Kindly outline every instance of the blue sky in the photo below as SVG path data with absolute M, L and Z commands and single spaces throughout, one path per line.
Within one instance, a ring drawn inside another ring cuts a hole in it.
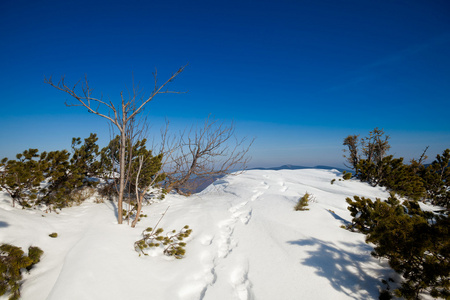
M 0 75 L 0 157 L 11 157 L 27 148 L 37 148 L 43 151 L 69 148 L 72 137 L 87 137 L 91 131 L 99 134 L 101 146 L 109 139 L 108 125 L 104 120 L 87 113 L 85 109 L 64 106 L 68 96 L 44 83 L 44 76 L 53 76 L 55 80 L 65 74 L 67 82 L 74 83 L 86 74 L 92 87 L 112 100 L 118 100 L 120 91 L 131 85 L 132 75 L 148 93 L 153 87 L 152 72 L 157 68 L 160 81 L 164 81 L 180 67 L 188 63 L 188 67 L 171 85 L 171 89 L 189 92 L 177 95 L 161 95 L 151 103 L 147 110 L 153 128 L 160 128 L 165 118 L 171 120 L 174 131 L 204 119 L 210 114 L 227 123 L 234 119 L 238 135 L 257 138 L 251 150 L 252 166 L 278 166 L 284 164 L 342 166 L 342 140 L 349 134 L 365 135 L 375 127 L 383 128 L 391 137 L 391 154 L 409 159 L 420 155 L 426 146 L 430 146 L 428 154 L 432 157 L 450 147 L 449 97 L 450 93 L 450 3 L 446 1 L 363 1 L 357 0 L 329 1 L 134 1 L 33 1 L 7 0 L 0 3 L 0 66 L 2 71 Z

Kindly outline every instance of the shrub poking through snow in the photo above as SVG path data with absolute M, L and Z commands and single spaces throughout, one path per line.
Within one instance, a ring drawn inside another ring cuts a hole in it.
M 52 238 L 55 238 L 59 235 L 55 232 L 48 235 Z
M 38 263 L 43 252 L 39 247 L 29 247 L 28 252 L 28 256 L 26 256 L 21 248 L 8 244 L 0 244 L 0 296 L 9 293 L 10 295 L 9 300 L 15 300 L 20 298 L 20 285 L 21 287 L 22 274 L 21 270 L 26 268 L 28 271 L 32 268 L 34 264 Z
M 450 217 L 446 214 L 437 214 L 430 212 L 422 211 L 418 203 L 414 201 L 406 201 L 402 203 L 392 194 L 385 202 L 377 198 L 374 202 L 368 198 L 353 196 L 354 200 L 347 198 L 348 208 L 353 218 L 350 229 L 356 229 L 366 235 L 366 242 L 375 244 L 372 255 L 377 258 L 386 258 L 393 269 L 404 277 L 401 287 L 393 291 L 395 296 L 407 299 L 419 299 L 422 292 L 428 293 L 435 298 L 449 299 L 450 295 L 449 287 L 450 283 Z M 387 297 L 386 291 L 382 297 Z
M 0 174 L 0 190 L 3 190 L 11 196 L 13 208 L 17 203 L 23 208 L 33 208 L 43 205 L 50 211 L 79 204 L 95 192 L 96 181 L 88 180 L 88 178 L 95 177 L 102 173 L 100 162 L 96 159 L 99 154 L 96 142 L 98 139 L 95 134 L 91 134 L 89 138 L 85 139 L 85 143 L 81 145 L 81 138 L 73 138 L 72 143 L 72 155 L 66 150 L 46 152 L 39 153 L 39 149 L 28 149 L 16 155 L 16 160 L 9 160 L 6 158 L 0 159 L 0 166 L 3 170 Z M 42 185 L 44 179 L 46 184 Z
M 44 252 L 43 250 L 38 247 L 30 246 L 28 249 L 28 257 L 32 260 L 32 264 L 27 267 L 27 271 L 30 271 L 33 266 L 39 262 L 41 257 Z
M 331 182 L 332 186 L 336 180 L 337 179 L 332 179 Z
M 178 259 L 184 258 L 185 253 L 185 249 L 186 243 L 182 241 L 191 234 L 192 230 L 188 225 L 184 226 L 180 231 L 173 230 L 165 235 L 160 235 L 164 232 L 163 228 L 156 228 L 166 213 L 168 209 L 168 207 L 154 228 L 149 227 L 144 230 L 142 234 L 143 238 L 134 243 L 135 249 L 139 254 L 148 255 L 146 252 L 146 249 L 154 247 L 155 248 L 163 248 L 163 254 L 169 256 L 173 256 Z
M 305 211 L 310 209 L 306 207 L 309 205 L 308 204 L 312 199 L 312 197 L 307 191 L 298 201 L 298 202 L 294 208 L 295 211 Z
M 160 247 L 164 248 L 163 253 L 168 256 L 173 256 L 178 259 L 184 258 L 185 253 L 185 249 L 186 243 L 182 241 L 191 234 L 192 231 L 187 224 L 178 232 L 174 230 L 164 236 L 165 235 L 160 235 L 164 232 L 163 228 L 153 228 L 149 227 L 142 232 L 143 238 L 135 242 L 135 250 L 140 254 L 148 255 L 145 251 L 145 249 L 153 247 Z
M 343 178 L 344 180 L 348 180 L 352 178 L 352 173 L 350 172 L 343 171 Z

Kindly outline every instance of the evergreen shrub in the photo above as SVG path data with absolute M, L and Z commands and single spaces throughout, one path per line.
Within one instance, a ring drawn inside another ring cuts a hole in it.
M 309 203 L 312 199 L 312 196 L 308 193 L 306 192 L 298 201 L 294 208 L 295 211 L 305 211 L 310 209 L 307 207 Z
M 28 256 L 24 254 L 23 250 L 19 247 L 8 244 L 0 244 L 0 296 L 7 294 L 10 294 L 9 300 L 15 300 L 20 298 L 20 291 L 22 276 L 22 270 L 25 269 L 29 270 L 37 263 L 38 263 L 43 252 L 39 247 L 29 247 L 28 252 Z
M 352 178 L 352 174 L 353 173 L 349 172 L 344 171 L 343 174 L 343 178 L 344 180 L 348 180 Z
M 432 204 L 445 207 L 449 211 L 450 209 L 450 149 L 446 149 L 441 155 L 437 155 L 435 160 L 429 166 L 424 166 L 423 162 L 427 157 L 425 154 L 428 147 L 424 151 L 419 160 L 413 160 L 408 164 L 404 163 L 402 157 L 396 158 L 386 154 L 390 148 L 389 141 L 389 136 L 385 135 L 383 130 L 376 128 L 366 137 L 360 138 L 356 135 L 345 137 L 343 145 L 349 147 L 343 151 L 350 153 L 344 156 L 352 169 L 355 171 L 355 177 L 374 186 L 381 186 L 385 187 L 390 191 L 394 192 L 403 197 L 415 200 L 430 200 Z
M 372 254 L 375 257 L 388 259 L 390 266 L 404 278 L 400 288 L 394 291 L 395 296 L 407 299 L 419 299 L 422 292 L 428 292 L 434 297 L 440 297 L 447 300 L 450 295 L 450 223 L 448 215 L 422 211 L 418 203 L 414 201 L 406 201 L 402 203 L 392 195 L 385 201 L 368 199 L 363 197 L 353 196 L 354 200 L 347 198 L 348 208 L 353 218 L 349 228 L 366 234 L 366 242 L 375 244 Z
M 101 166 L 97 158 L 99 154 L 98 147 L 96 144 L 97 138 L 95 134 L 91 134 L 82 145 L 79 137 L 72 140 L 72 155 L 66 150 L 46 152 L 39 153 L 38 149 L 30 149 L 16 155 L 16 160 L 9 160 L 5 158 L 0 161 L 0 167 L 5 168 L 0 174 L 0 187 L 10 195 L 13 201 L 13 207 L 17 203 L 23 208 L 30 208 L 42 205 L 46 206 L 50 210 L 60 209 L 84 201 L 79 192 L 85 187 L 91 187 L 96 186 L 96 182 L 88 179 L 92 177 L 98 176 L 101 171 Z
M 160 234 L 164 232 L 163 228 L 152 228 L 150 227 L 144 230 L 142 234 L 143 238 L 135 242 L 135 250 L 140 254 L 148 255 L 145 251 L 145 249 L 153 247 L 157 248 L 162 246 L 163 250 L 163 253 L 168 256 L 173 256 L 178 259 L 184 258 L 185 253 L 185 249 L 186 243 L 182 241 L 191 234 L 192 231 L 187 224 L 178 232 L 174 230 L 164 236 Z

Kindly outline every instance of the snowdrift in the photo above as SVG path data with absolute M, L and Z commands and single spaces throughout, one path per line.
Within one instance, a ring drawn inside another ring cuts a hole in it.
M 108 201 L 100 204 L 88 201 L 79 206 L 65 209 L 58 214 L 48 214 L 34 210 L 13 209 L 6 194 L 2 194 L 0 200 L 0 241 L 27 249 L 31 244 L 45 250 L 41 261 L 25 278 L 22 288 L 22 299 L 66 299 L 180 299 L 184 300 L 307 299 L 378 299 L 381 279 L 396 276 L 387 264 L 371 257 L 372 247 L 364 242 L 364 236 L 339 228 L 352 220 L 344 198 L 355 196 L 387 198 L 388 192 L 354 180 L 338 181 L 342 174 L 336 170 L 302 169 L 298 170 L 252 170 L 236 176 L 228 176 L 212 184 L 200 193 L 187 197 L 169 194 L 164 201 L 142 208 L 148 217 L 142 219 L 134 230 L 125 224 L 117 225 L 117 211 L 114 203 Z M 169 205 L 169 210 L 159 225 L 167 231 L 188 225 L 194 230 L 187 241 L 185 258 L 178 260 L 163 255 L 161 250 L 152 250 L 149 255 L 139 257 L 132 246 L 145 228 L 154 226 Z M 294 211 L 293 206 L 306 191 L 315 197 L 308 211 Z M 53 232 L 59 233 L 57 239 L 47 236 Z

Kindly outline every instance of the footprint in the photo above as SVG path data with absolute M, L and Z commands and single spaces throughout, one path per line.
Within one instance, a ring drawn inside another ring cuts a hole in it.
M 233 215 L 234 218 L 239 218 L 242 223 L 246 225 L 248 224 L 252 216 L 252 209 L 248 210 L 250 211 L 245 211 L 237 212 L 234 214 Z
M 251 199 L 249 200 L 254 201 L 262 195 L 265 193 L 261 192 L 256 192 L 251 198 Z
M 287 191 L 288 187 L 287 187 L 285 182 L 284 181 L 281 181 L 277 183 L 280 185 L 280 192 L 284 192 Z
M 217 278 L 215 271 L 215 265 L 213 259 L 213 257 L 209 251 L 205 251 L 200 255 L 200 259 L 203 266 L 203 270 L 192 275 L 190 277 L 181 288 L 178 292 L 179 299 L 187 300 L 191 300 L 203 299 L 205 295 L 208 288 L 214 284 Z
M 201 237 L 200 238 L 199 240 L 202 245 L 207 246 L 211 245 L 212 241 L 214 237 L 214 236 L 209 235 L 205 235 Z
M 241 300 L 248 300 L 252 298 L 251 295 L 251 284 L 248 277 L 248 264 L 247 262 L 246 266 L 242 265 L 237 266 L 231 273 L 231 277 L 230 279 L 235 292 L 236 298 L 236 299 Z
M 218 244 L 218 257 L 220 258 L 224 258 L 228 256 L 228 255 L 236 245 L 236 243 L 232 237 L 232 233 L 234 232 L 234 227 L 236 220 L 237 219 L 230 219 L 220 222 L 219 224 L 220 232 L 220 237 L 217 244 Z
M 188 300 L 195 299 L 201 299 L 203 298 L 207 288 L 204 283 L 203 283 L 199 281 L 193 281 L 195 282 L 190 282 L 187 284 L 183 285 L 183 287 L 179 290 L 178 295 L 180 299 L 184 299 Z
M 245 202 L 242 202 L 234 206 L 229 209 L 229 212 L 234 213 L 244 206 L 249 202 L 247 201 L 243 201 Z

